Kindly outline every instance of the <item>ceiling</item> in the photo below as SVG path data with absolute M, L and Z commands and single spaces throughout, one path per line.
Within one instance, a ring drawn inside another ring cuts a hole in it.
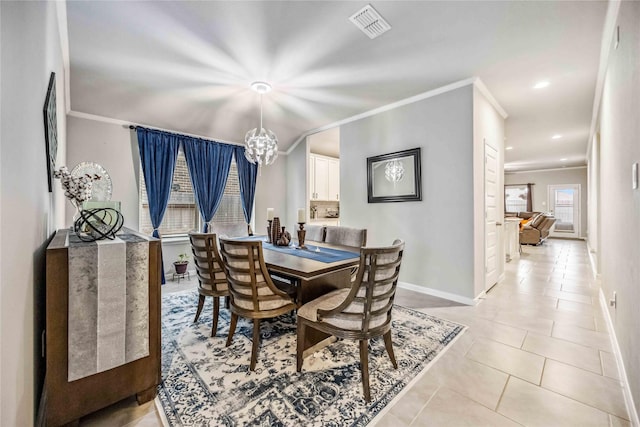
M 258 126 L 259 96 L 248 88 L 256 79 L 270 82 L 275 90 L 264 96 L 264 125 L 278 134 L 280 149 L 286 151 L 304 134 L 332 123 L 469 77 L 479 77 L 509 116 L 506 122 L 506 139 L 505 166 L 509 171 L 582 165 L 586 164 L 586 155 L 598 69 L 600 47 L 607 6 L 605 1 L 531 1 L 467 2 L 375 1 L 369 3 L 392 25 L 390 31 L 371 41 L 347 19 L 368 3 L 352 1 L 331 1 L 103 2 L 67 1 L 71 110 L 182 132 L 241 143 L 247 130 Z M 532 89 L 542 79 L 550 82 L 546 89 Z M 561 139 L 550 139 L 553 134 L 563 135 Z

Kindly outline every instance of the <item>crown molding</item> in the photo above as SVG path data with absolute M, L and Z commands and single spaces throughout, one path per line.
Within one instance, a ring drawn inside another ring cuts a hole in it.
M 496 110 L 502 117 L 504 119 L 508 119 L 508 114 L 501 106 L 491 93 L 486 86 L 479 77 L 476 77 L 473 84 L 485 97 L 488 101 Z
M 539 169 L 526 170 L 510 171 L 506 170 L 505 169 L 504 174 L 513 174 L 534 173 L 554 171 L 562 171 L 578 169 L 585 169 L 588 167 L 585 165 L 582 166 L 578 166 L 566 167 L 557 168 Z
M 141 123 L 135 123 L 118 119 L 86 113 L 74 111 L 69 111 L 68 116 L 79 118 L 123 126 L 128 130 L 130 126 L 138 126 L 151 129 L 198 138 L 232 145 L 238 145 L 242 146 L 245 144 L 242 143 L 224 140 L 217 138 L 206 136 L 168 129 L 162 128 Z M 286 154 L 286 153 L 279 151 L 279 154 Z
M 467 86 L 474 85 L 477 78 L 469 78 L 460 81 L 407 98 L 346 118 L 308 131 L 301 135 L 287 151 L 288 155 L 307 137 L 313 134 L 369 117 L 407 105 L 426 99 L 448 92 Z

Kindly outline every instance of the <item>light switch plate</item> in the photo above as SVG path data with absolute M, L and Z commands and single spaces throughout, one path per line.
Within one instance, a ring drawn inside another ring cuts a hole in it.
M 632 189 L 638 189 L 638 163 L 634 163 L 632 166 Z

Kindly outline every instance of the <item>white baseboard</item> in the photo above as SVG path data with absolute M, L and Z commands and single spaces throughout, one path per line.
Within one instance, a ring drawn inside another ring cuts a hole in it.
M 405 282 L 398 282 L 398 287 L 428 295 L 446 299 L 457 302 L 467 305 L 475 305 L 478 303 L 474 299 L 434 289 L 413 284 Z
M 599 289 L 599 300 L 603 311 L 613 350 L 623 391 L 625 402 L 632 426 L 640 426 L 640 419 L 636 411 L 634 402 L 628 382 L 628 377 L 624 365 L 620 349 L 615 332 L 609 310 L 606 298 L 603 292 L 602 288 Z

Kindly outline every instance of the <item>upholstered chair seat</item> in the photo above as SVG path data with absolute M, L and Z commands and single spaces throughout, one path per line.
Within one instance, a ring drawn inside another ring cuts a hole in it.
M 229 333 L 226 346 L 231 344 L 239 316 L 253 320 L 253 334 L 250 367 L 251 372 L 255 369 L 260 338 L 260 319 L 275 317 L 293 310 L 297 307 L 292 298 L 275 286 L 265 265 L 261 241 L 242 241 L 220 238 L 220 250 L 223 263 L 229 284 L 231 319 Z
M 199 294 L 198 308 L 195 316 L 194 323 L 197 322 L 203 308 L 206 296 L 210 296 L 214 298 L 213 311 L 213 320 L 211 336 L 216 336 L 220 302 L 219 297 L 229 297 L 229 292 L 227 280 L 221 261 L 217 246 L 217 236 L 213 233 L 190 233 L 189 235 L 194 261 L 199 282 L 198 290 Z
M 394 368 L 398 368 L 393 351 L 391 335 L 391 318 L 393 303 L 405 243 L 397 239 L 390 247 L 370 248 L 361 248 L 358 271 L 349 288 L 336 290 L 311 301 L 299 308 L 297 314 L 298 337 L 297 342 L 297 372 L 301 372 L 305 347 L 305 337 L 308 327 L 341 338 L 358 340 L 360 344 L 360 359 L 364 396 L 368 403 L 371 399 L 369 385 L 368 360 L 368 340 L 374 337 L 383 336 L 386 349 Z

